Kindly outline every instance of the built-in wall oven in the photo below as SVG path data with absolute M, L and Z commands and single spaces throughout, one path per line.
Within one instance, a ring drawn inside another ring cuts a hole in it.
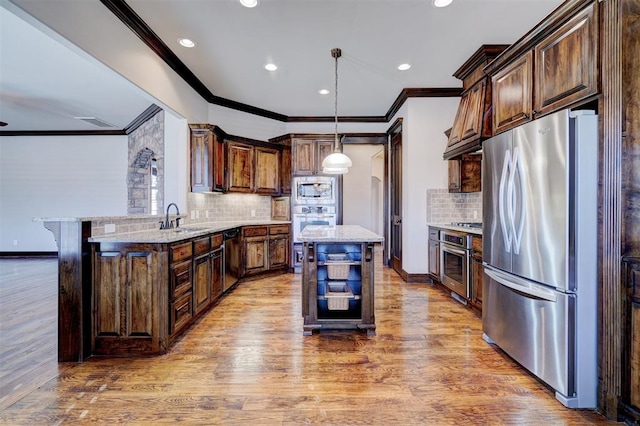
M 446 286 L 454 292 L 453 296 L 459 295 L 455 298 L 464 304 L 469 297 L 470 267 L 470 252 L 472 240 L 470 235 L 463 233 L 450 230 L 440 230 L 440 280 L 442 284 Z
M 294 269 L 297 273 L 300 269 L 302 264 L 302 244 L 299 238 L 301 231 L 308 225 L 322 225 L 335 226 L 337 223 L 337 215 L 335 205 L 294 205 L 292 217 L 293 235 L 293 251 Z
M 303 176 L 303 177 L 293 177 L 293 205 L 310 205 L 314 206 L 321 205 L 336 205 L 337 181 L 336 177 L 326 176 Z

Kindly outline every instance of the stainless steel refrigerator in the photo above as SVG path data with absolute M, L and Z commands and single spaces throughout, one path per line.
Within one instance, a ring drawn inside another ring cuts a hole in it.
M 574 408 L 592 408 L 597 406 L 597 237 L 598 139 L 597 116 L 591 111 L 576 111 L 564 110 L 528 123 L 483 142 L 483 192 L 483 332 L 485 340 L 498 346 L 519 363 L 555 390 L 556 398 L 566 406 Z

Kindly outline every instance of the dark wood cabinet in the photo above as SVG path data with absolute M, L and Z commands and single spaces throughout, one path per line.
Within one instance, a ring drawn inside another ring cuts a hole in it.
M 93 285 L 92 310 L 94 314 L 91 346 L 93 355 L 116 355 L 125 352 L 132 354 L 162 353 L 166 348 L 166 331 L 162 331 L 166 322 L 156 314 L 163 300 L 166 304 L 167 291 L 159 289 L 159 280 L 167 275 L 158 273 L 158 269 L 167 264 L 162 262 L 163 256 L 152 248 L 143 246 L 134 246 L 130 249 L 126 246 L 111 243 L 93 251 Z
M 597 61 L 597 41 L 598 27 L 596 9 L 597 5 L 592 5 L 579 13 L 535 47 L 535 81 L 534 114 L 545 114 L 562 108 L 574 102 L 597 93 L 598 70 Z
M 531 50 L 501 70 L 492 77 L 493 99 L 494 112 L 493 117 L 494 120 L 493 125 L 494 134 L 498 134 L 528 121 L 532 119 L 533 73 L 533 54 Z
M 225 166 L 224 143 L 223 139 L 216 134 L 215 126 L 204 124 L 189 124 L 191 134 L 190 143 L 191 169 L 191 192 L 220 192 L 224 190 L 225 178 Z
M 620 400 L 622 411 L 629 420 L 629 424 L 640 424 L 640 257 L 624 257 L 623 262 L 624 294 L 622 328 L 623 332 L 622 341 L 623 353 L 622 368 L 622 389 Z
M 482 236 L 478 235 L 473 235 L 472 240 L 471 258 L 470 265 L 471 270 L 470 275 L 470 302 L 471 306 L 481 313 L 482 309 L 483 272 L 482 255 Z
M 248 226 L 242 228 L 242 253 L 241 257 L 242 261 L 242 271 L 241 276 L 250 276 L 268 271 L 289 268 L 290 232 L 290 225 L 272 225 L 270 226 Z
M 239 192 L 250 193 L 254 192 L 255 184 L 255 175 L 254 168 L 255 156 L 254 147 L 247 144 L 236 142 L 227 142 L 227 190 L 230 192 Z
M 494 134 L 500 133 L 543 115 L 571 106 L 598 93 L 599 69 L 598 52 L 598 3 L 593 3 L 568 17 L 556 30 L 533 42 L 531 48 L 524 53 L 517 56 L 509 54 L 491 64 L 485 70 L 492 75 L 492 82 L 494 113 Z
M 297 176 L 322 174 L 322 162 L 326 156 L 332 153 L 334 149 L 333 143 L 333 139 L 321 140 L 323 139 L 293 139 L 292 144 L 292 173 Z
M 452 193 L 458 193 L 481 192 L 481 154 L 466 154 L 456 159 L 448 160 L 448 190 Z
M 262 147 L 255 147 L 255 192 L 260 194 L 277 195 L 280 193 L 280 152 L 278 149 L 274 149 Z
M 223 261 L 222 234 L 213 234 L 193 240 L 193 293 L 194 317 L 206 309 L 222 295 L 222 282 L 224 271 L 222 263 Z
M 283 146 L 281 154 L 280 179 L 280 193 L 283 195 L 287 195 L 291 194 L 292 182 L 292 155 L 291 146 Z
M 451 131 L 448 135 L 448 143 L 443 156 L 444 159 L 453 159 L 463 154 L 476 151 L 481 148 L 482 141 L 492 136 L 492 88 L 489 78 L 483 73 L 483 67 L 486 65 L 505 49 L 508 45 L 483 45 L 453 75 L 463 81 L 463 90 L 461 99 Z

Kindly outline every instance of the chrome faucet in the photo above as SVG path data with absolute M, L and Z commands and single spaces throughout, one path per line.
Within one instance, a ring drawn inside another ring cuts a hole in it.
M 174 224 L 174 220 L 170 221 L 169 218 L 169 211 L 171 206 L 174 206 L 176 211 L 176 215 L 180 215 L 179 209 L 177 205 L 174 203 L 170 203 L 167 207 L 166 214 L 166 218 L 164 222 L 160 221 L 160 229 L 169 229 L 173 228 Z M 182 219 L 178 216 L 175 221 L 176 223 L 176 228 L 180 227 L 179 226 L 179 221 Z

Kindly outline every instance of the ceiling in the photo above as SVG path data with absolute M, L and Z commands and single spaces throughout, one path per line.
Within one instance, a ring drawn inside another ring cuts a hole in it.
M 334 115 L 334 65 L 331 48 L 342 48 L 339 69 L 338 112 L 340 116 L 361 117 L 383 117 L 404 88 L 460 88 L 462 83 L 451 75 L 483 44 L 512 44 L 559 5 L 562 0 L 456 0 L 447 8 L 434 8 L 431 0 L 261 0 L 257 7 L 250 9 L 241 6 L 237 0 L 126 0 L 126 4 L 141 18 L 175 55 L 216 98 L 232 101 L 286 117 L 329 117 Z M 54 13 L 69 13 L 68 0 L 2 0 L 0 6 L 0 120 L 9 123 L 2 131 L 104 130 L 73 117 L 96 117 L 114 125 L 111 129 L 123 129 L 154 102 L 154 98 L 59 36 L 44 33 L 13 13 L 21 3 L 42 3 Z M 84 0 L 99 14 L 114 15 L 108 8 L 97 0 Z M 176 43 L 183 36 L 196 42 L 196 48 L 187 49 Z M 401 72 L 396 69 L 400 63 L 411 63 L 411 70 Z M 267 62 L 274 62 L 279 69 L 270 72 L 263 68 Z M 322 96 L 317 92 L 324 87 L 331 94 Z M 125 54 L 127 46 L 118 46 Z

